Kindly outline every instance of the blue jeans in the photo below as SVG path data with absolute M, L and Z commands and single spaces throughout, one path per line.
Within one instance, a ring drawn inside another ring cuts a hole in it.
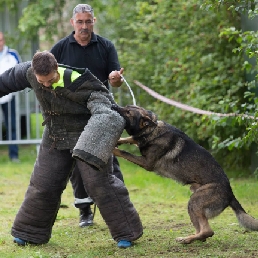
M 15 101 L 15 97 L 13 97 L 11 101 L 11 102 L 8 102 L 1 105 L 2 107 L 3 112 L 4 116 L 4 121 L 5 123 L 7 140 L 16 140 L 16 120 Z M 11 144 L 7 147 L 9 147 L 9 159 L 18 158 L 18 145 L 14 144 Z M 11 119 L 11 138 L 9 135 L 9 119 Z M 10 103 L 10 113 L 9 115 L 8 104 Z

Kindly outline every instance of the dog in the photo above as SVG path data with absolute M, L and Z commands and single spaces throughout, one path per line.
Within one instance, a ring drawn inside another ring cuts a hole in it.
M 234 211 L 240 225 L 249 230 L 258 231 L 258 221 L 246 213 L 239 202 L 234 195 L 228 178 L 222 168 L 208 151 L 195 142 L 183 132 L 175 127 L 163 121 L 158 120 L 156 115 L 152 112 L 141 107 L 133 105 L 129 105 L 125 107 L 121 107 L 113 104 L 112 109 L 117 111 L 126 121 L 125 129 L 130 136 L 126 138 L 120 138 L 117 145 L 124 144 L 136 144 L 142 156 L 137 156 L 118 148 L 114 149 L 113 154 L 136 164 L 148 171 L 153 171 L 162 176 L 173 179 L 184 185 L 190 185 L 190 189 L 192 194 L 188 203 L 188 212 L 192 223 L 195 229 L 195 233 L 189 236 L 176 238 L 176 241 L 183 244 L 189 244 L 197 240 L 204 241 L 208 238 L 213 236 L 214 232 L 210 226 L 208 220 L 217 216 L 229 205 Z

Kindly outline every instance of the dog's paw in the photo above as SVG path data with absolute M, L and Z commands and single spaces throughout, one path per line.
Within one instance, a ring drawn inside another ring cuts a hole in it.
M 124 143 L 122 141 L 118 140 L 117 142 L 117 146 L 122 145 Z
M 176 237 L 176 242 L 183 244 L 189 244 L 193 241 L 192 240 L 188 238 L 190 237 L 178 237 L 177 239 Z
M 137 142 L 130 136 L 131 137 L 121 138 L 117 141 L 117 145 L 128 144 L 137 144 Z
M 128 144 L 127 139 L 125 138 L 121 138 L 117 141 L 117 145 Z
M 206 237 L 198 237 L 195 235 L 189 235 L 191 236 L 184 237 L 180 237 L 176 238 L 176 240 L 178 243 L 185 244 L 189 244 L 193 242 L 194 241 L 198 240 L 202 242 L 205 242 L 206 241 Z

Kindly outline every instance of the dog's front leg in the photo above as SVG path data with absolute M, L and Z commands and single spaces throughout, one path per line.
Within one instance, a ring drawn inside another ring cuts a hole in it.
M 145 157 L 141 156 L 137 156 L 130 153 L 126 151 L 116 148 L 113 150 L 113 154 L 118 157 L 121 157 L 133 163 L 138 165 L 147 170 L 150 171 L 152 170 L 149 165 Z
M 130 136 L 131 137 L 121 138 L 119 139 L 117 143 L 118 145 L 125 144 L 136 144 L 137 146 L 137 142 Z

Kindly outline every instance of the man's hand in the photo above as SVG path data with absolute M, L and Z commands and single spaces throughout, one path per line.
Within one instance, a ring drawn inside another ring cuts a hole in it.
M 123 82 L 123 78 L 120 76 L 123 74 L 124 68 L 121 68 L 120 71 L 116 71 L 116 70 L 111 72 L 109 75 L 109 82 L 112 87 L 119 87 L 121 86 Z

